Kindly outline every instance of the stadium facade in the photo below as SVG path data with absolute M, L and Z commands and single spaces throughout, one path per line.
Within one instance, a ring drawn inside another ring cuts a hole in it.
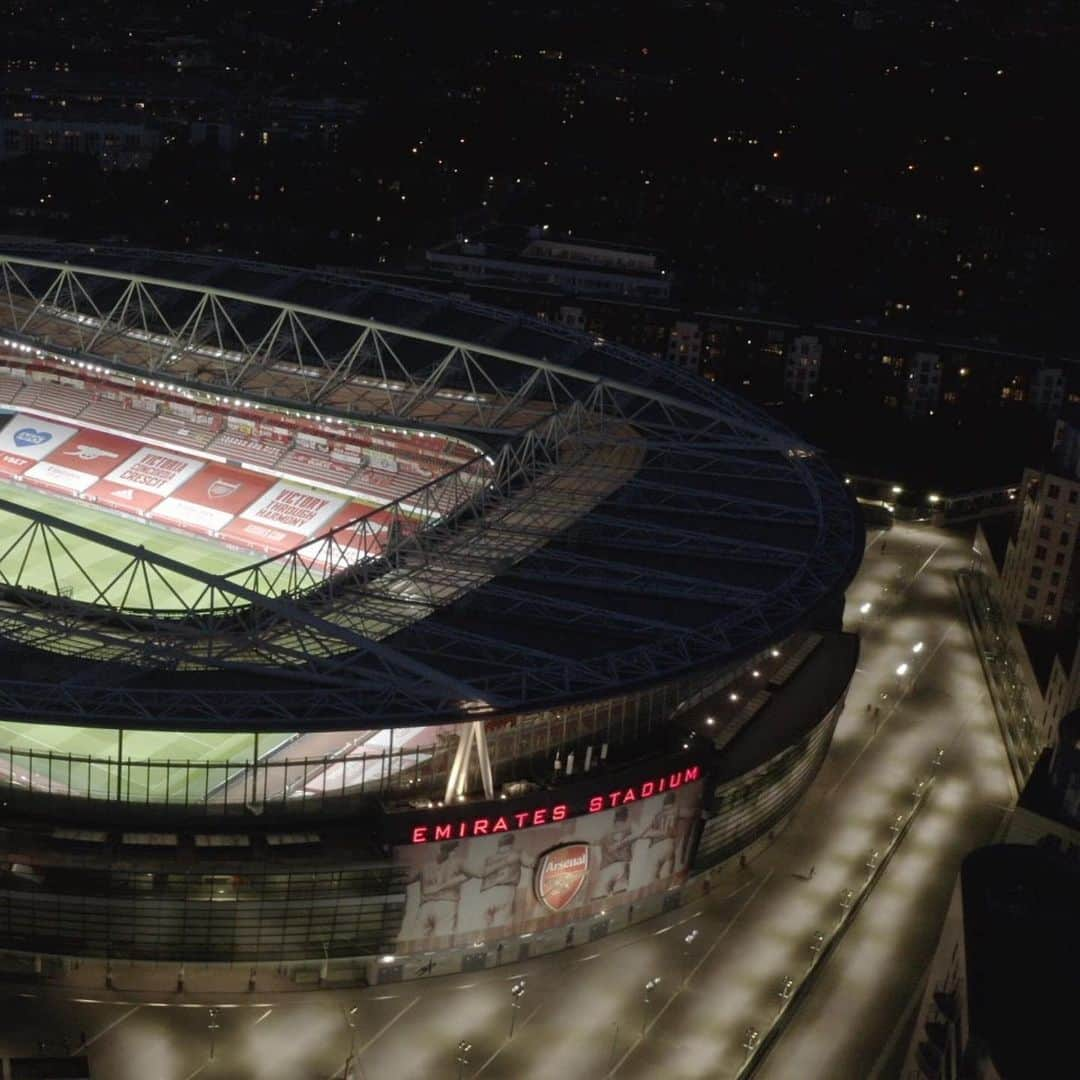
M 853 500 L 814 449 L 746 403 L 674 368 L 597 338 L 464 301 L 345 277 L 214 258 L 9 240 L 0 245 L 0 727 L 11 748 L 0 751 L 0 934 L 8 961 L 92 958 L 335 967 L 382 981 L 413 975 L 447 954 L 469 968 L 577 943 L 678 904 L 702 875 L 765 840 L 792 811 L 825 756 L 857 656 L 857 639 L 841 630 L 843 595 L 863 552 L 863 525 Z

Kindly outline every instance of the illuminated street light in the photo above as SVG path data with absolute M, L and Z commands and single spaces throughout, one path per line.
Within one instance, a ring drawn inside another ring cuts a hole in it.
M 871 611 L 872 605 L 870 602 L 865 602 L 859 606 L 859 610 L 861 614 L 867 614 Z
M 932 765 L 934 768 L 938 768 L 942 767 L 945 750 L 943 747 L 938 747 L 933 758 Z
M 511 1021 L 510 1025 L 509 1038 L 513 1037 L 516 1015 L 522 1004 L 522 1000 L 526 991 L 526 980 L 523 978 L 513 984 L 510 989 L 511 997 Z
M 458 1080 L 462 1080 L 463 1073 L 465 1066 L 469 1064 L 469 1054 L 473 1048 L 471 1043 L 463 1040 L 458 1043 L 456 1060 L 459 1066 L 458 1075 Z
M 748 1026 L 744 1033 L 744 1039 L 742 1045 L 747 1052 L 748 1057 L 752 1054 L 757 1047 L 760 1036 L 759 1030 L 752 1026 Z
M 794 989 L 794 979 L 789 976 L 785 976 L 781 981 L 777 994 L 779 1001 L 777 1010 L 778 1014 L 783 1011 L 786 1003 L 791 997 Z
M 683 937 L 684 947 L 684 956 L 686 961 L 682 983 L 684 984 L 689 976 L 692 957 L 692 948 L 700 933 L 699 929 L 694 928 Z
M 866 867 L 872 871 L 877 868 L 880 855 L 879 849 L 872 849 L 866 863 Z
M 209 1060 L 213 1061 L 215 1057 L 215 1050 L 216 1034 L 220 1027 L 216 1020 L 217 1011 L 213 1008 L 209 1008 L 209 1014 L 208 1029 L 210 1041 L 209 1052 Z
M 904 815 L 898 813 L 889 827 L 890 831 L 897 835 L 902 830 L 904 823 Z
M 816 931 L 811 941 L 809 947 L 812 957 L 811 964 L 815 961 L 824 944 L 825 936 L 824 932 L 820 930 Z
M 355 1064 L 356 1052 L 355 1048 L 356 1038 L 356 1014 L 359 1008 L 359 1004 L 348 1010 L 343 1009 L 345 1021 L 350 1031 L 350 1046 L 349 1053 L 344 1072 L 344 1077 L 348 1080 L 353 1074 Z
M 909 669 L 909 665 L 906 663 L 901 663 L 896 670 L 896 675 L 901 678 L 906 675 Z
M 851 908 L 853 902 L 854 896 L 853 890 L 849 888 L 845 888 L 841 891 L 840 898 L 840 906 L 845 911 Z
M 902 486 L 897 485 L 893 485 L 891 488 L 892 494 L 897 495 L 901 494 L 903 490 Z
M 918 641 L 913 645 L 912 650 L 913 654 L 918 654 L 922 652 L 924 647 L 924 643 L 922 641 Z
M 661 983 L 661 977 L 654 977 L 645 984 L 643 1002 L 642 1025 L 642 1036 L 644 1036 L 648 1013 L 648 1007 L 650 1003 L 652 991 Z

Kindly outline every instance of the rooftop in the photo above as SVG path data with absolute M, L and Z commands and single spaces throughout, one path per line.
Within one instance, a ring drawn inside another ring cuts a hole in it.
M 1077 647 L 1078 631 L 1075 620 L 1068 619 L 1051 628 L 1021 624 L 1017 624 L 1028 658 L 1041 690 L 1045 694 L 1047 690 L 1055 658 L 1059 659 L 1066 672 L 1070 670 Z
M 1039 846 L 993 845 L 972 851 L 962 863 L 961 878 L 970 1022 L 969 1048 L 971 1075 L 992 1075 L 978 1070 L 990 1064 L 1001 1078 L 1052 1077 L 1071 1072 L 1066 1063 L 1075 1059 L 1075 1006 L 1080 987 L 1075 958 L 1080 954 L 1080 866 Z
M 266 600 L 258 638 L 233 639 L 247 628 L 219 622 L 220 661 L 203 646 L 182 665 L 175 652 L 192 650 L 174 620 L 155 619 L 132 638 L 109 630 L 107 659 L 138 665 L 129 675 L 90 685 L 76 673 L 85 657 L 73 657 L 74 698 L 54 684 L 35 690 L 37 715 L 48 716 L 42 694 L 91 713 L 97 695 L 170 723 L 220 730 L 221 714 L 198 721 L 212 702 L 239 708 L 230 695 L 253 682 L 268 694 L 263 729 L 297 730 L 295 708 L 327 728 L 355 726 L 362 707 L 365 727 L 423 723 L 481 705 L 498 712 L 548 708 L 661 684 L 677 675 L 733 665 L 808 625 L 845 587 L 861 558 L 863 529 L 858 509 L 827 462 L 801 439 L 748 403 L 668 364 L 566 328 L 467 301 L 341 275 L 199 256 L 8 239 L 0 260 L 17 286 L 3 309 L 20 311 L 18 356 L 48 343 L 49 354 L 78 367 L 86 362 L 174 393 L 243 401 L 260 408 L 315 409 L 320 416 L 391 426 L 403 435 L 449 436 L 475 446 L 491 483 L 473 487 L 454 514 L 433 516 L 430 529 L 396 540 L 393 554 L 358 565 L 330 588 Z M 36 623 L 54 616 L 37 598 L 16 616 Z M 70 614 L 58 596 L 55 634 L 70 636 Z M 144 305 L 120 303 L 126 288 L 146 291 Z M 156 698 L 199 687 L 198 700 Z M 67 308 L 45 297 L 77 297 Z M 92 713 L 114 727 L 112 711 Z

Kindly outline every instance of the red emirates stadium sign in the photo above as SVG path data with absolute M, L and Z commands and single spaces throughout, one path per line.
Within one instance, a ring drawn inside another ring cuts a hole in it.
M 702 767 L 694 764 L 637 783 L 587 795 L 584 800 L 573 803 L 561 802 L 516 812 L 510 811 L 448 821 L 424 822 L 411 827 L 411 843 L 418 844 L 456 840 L 554 824 L 585 814 L 593 814 L 657 796 L 702 779 Z
M 534 886 L 537 898 L 553 912 L 559 912 L 568 907 L 579 893 L 587 878 L 590 860 L 590 849 L 587 843 L 572 843 L 552 849 L 539 859 L 535 873 Z

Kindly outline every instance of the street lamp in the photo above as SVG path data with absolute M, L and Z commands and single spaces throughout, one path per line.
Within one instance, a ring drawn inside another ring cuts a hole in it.
M 924 642 L 919 641 L 914 644 L 912 648 L 912 652 L 917 655 L 923 651 L 924 647 Z
M 215 1057 L 215 1046 L 216 1032 L 220 1029 L 220 1025 L 216 1021 L 217 1010 L 210 1007 L 209 1012 L 208 1030 L 210 1039 L 209 1056 L 209 1060 L 213 1061 Z
M 522 1004 L 522 999 L 526 991 L 526 980 L 523 978 L 513 984 L 510 989 L 511 997 L 511 1021 L 510 1025 L 509 1038 L 513 1037 L 516 1015 Z
M 935 768 L 939 768 L 942 767 L 945 750 L 943 747 L 938 747 L 931 765 Z
M 913 799 L 917 802 L 922 798 L 925 792 L 926 781 L 923 779 L 919 779 L 916 785 L 912 792 Z
M 792 995 L 794 987 L 794 979 L 786 975 L 781 982 L 777 994 L 779 1002 L 777 1010 L 778 1014 L 783 1011 L 785 1005 Z
M 759 1041 L 760 1033 L 758 1029 L 752 1026 L 748 1026 L 744 1034 L 744 1040 L 742 1044 L 743 1048 L 747 1051 L 747 1058 L 751 1055 L 757 1047 Z
M 900 664 L 896 669 L 896 674 L 898 678 L 904 677 L 907 673 L 909 669 L 909 665 L 905 662 Z
M 691 956 L 691 948 L 699 935 L 700 931 L 696 928 L 689 931 L 684 937 L 684 955 L 686 959 L 685 972 L 683 978 L 684 985 L 689 975 Z
M 849 888 L 844 888 L 841 892 L 839 901 L 842 912 L 841 918 L 843 918 L 843 912 L 848 911 L 851 907 L 853 902 L 854 896 L 853 890 Z
M 872 849 L 865 865 L 871 872 L 877 868 L 880 854 L 878 849 Z
M 812 955 L 811 964 L 815 962 L 824 944 L 825 936 L 824 931 L 816 931 L 810 943 L 809 948 Z
M 347 1010 L 343 1008 L 345 1021 L 350 1031 L 350 1044 L 349 1053 L 344 1073 L 345 1080 L 349 1080 L 353 1071 L 356 1054 L 355 1046 L 356 1038 L 356 1014 L 360 1006 L 357 1005 Z
M 464 1040 L 458 1042 L 456 1060 L 459 1066 L 458 1075 L 458 1080 L 461 1080 L 465 1066 L 469 1064 L 469 1058 L 468 1056 L 472 1049 L 472 1044 Z
M 859 608 L 859 612 L 864 615 L 868 614 L 872 608 L 872 604 L 869 602 L 863 602 Z
M 894 840 L 901 830 L 902 830 L 904 822 L 904 818 L 903 814 L 897 814 L 893 821 L 889 827 L 890 831 L 894 833 Z
M 645 1032 L 648 1012 L 648 1007 L 650 1003 L 652 991 L 661 983 L 661 977 L 654 977 L 645 984 L 643 1002 L 642 1027 L 642 1036 Z

